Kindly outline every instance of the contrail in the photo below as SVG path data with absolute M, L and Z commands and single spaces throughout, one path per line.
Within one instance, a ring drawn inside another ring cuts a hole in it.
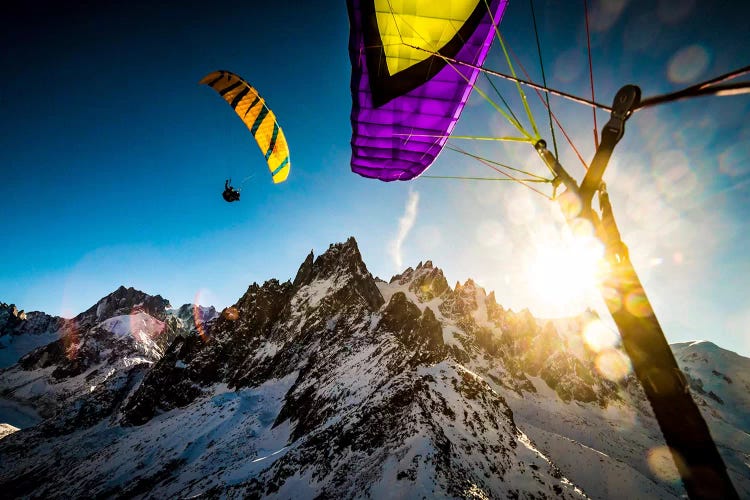
M 413 227 L 417 216 L 419 197 L 419 192 L 410 191 L 404 213 L 399 220 L 398 234 L 390 243 L 390 253 L 398 270 L 401 270 L 403 264 L 402 251 L 403 243 Z

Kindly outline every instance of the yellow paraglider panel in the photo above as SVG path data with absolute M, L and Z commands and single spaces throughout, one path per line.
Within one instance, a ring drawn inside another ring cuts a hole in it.
M 251 132 L 256 140 L 260 149 L 266 160 L 274 183 L 279 183 L 286 180 L 290 171 L 289 151 L 286 139 L 276 119 L 275 115 L 267 106 L 265 101 L 249 83 L 237 75 L 228 71 L 216 71 L 205 76 L 199 83 L 211 86 L 235 111 Z

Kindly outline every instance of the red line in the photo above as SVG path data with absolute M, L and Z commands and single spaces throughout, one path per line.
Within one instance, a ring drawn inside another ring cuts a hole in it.
M 505 171 L 500 169 L 484 159 L 471 154 L 459 147 L 453 146 L 454 150 L 467 156 L 469 156 L 475 159 L 486 166 L 507 177 L 512 180 L 517 182 L 548 199 L 554 199 L 537 189 L 527 184 L 521 179 L 519 179 L 510 174 Z
M 586 170 L 588 170 L 588 165 L 578 150 L 560 122 L 554 113 L 550 111 L 541 93 L 538 89 L 534 89 L 545 107 L 550 113 L 555 122 L 558 126 L 578 158 Z M 510 46 L 508 46 L 508 49 L 517 64 L 523 72 L 527 79 L 532 80 L 520 61 Z
M 589 20 L 587 0 L 584 0 L 585 18 L 587 41 L 588 55 L 589 65 L 590 81 L 592 100 L 594 100 L 594 86 L 593 71 L 591 51 L 591 47 L 589 25 Z M 594 132 L 595 150 L 598 149 L 598 128 L 597 123 L 596 110 L 593 109 Z

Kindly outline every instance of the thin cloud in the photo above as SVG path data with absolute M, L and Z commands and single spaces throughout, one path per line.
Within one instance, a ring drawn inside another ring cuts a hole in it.
M 390 243 L 389 252 L 397 269 L 401 270 L 403 263 L 402 249 L 403 244 L 413 227 L 417 217 L 419 200 L 419 193 L 410 190 L 404 213 L 399 220 L 398 232 L 395 238 Z

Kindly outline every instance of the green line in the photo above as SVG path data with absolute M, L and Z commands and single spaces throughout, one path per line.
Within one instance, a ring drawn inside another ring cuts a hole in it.
M 439 138 L 468 140 L 491 141 L 500 141 L 517 142 L 534 143 L 533 138 L 527 137 L 516 137 L 508 136 L 502 137 L 480 136 L 468 136 L 446 135 L 420 134 L 392 134 L 396 137 L 417 138 Z
M 543 182 L 551 182 L 551 180 L 539 175 L 526 171 L 516 168 L 510 166 L 469 152 L 452 146 L 447 144 L 447 149 L 460 153 L 478 160 L 485 161 L 494 165 L 516 172 L 536 178 Z
M 495 91 L 495 92 L 501 100 L 515 120 L 518 121 L 518 119 L 514 113 L 510 106 L 504 98 L 500 91 L 497 88 L 492 80 L 486 72 L 481 72 L 485 77 L 487 81 Z
M 440 58 L 466 81 L 472 88 L 475 91 L 499 112 L 504 117 L 520 132 L 529 140 L 525 142 L 535 143 L 539 140 L 538 133 L 536 138 L 527 132 L 519 121 L 510 115 L 503 109 L 475 84 L 472 84 L 468 78 L 453 65 L 454 61 L 438 52 L 429 51 L 421 47 L 415 46 L 407 43 L 403 43 L 404 46 L 428 53 Z
M 451 62 L 446 59 L 443 60 L 449 65 L 471 85 L 474 91 L 476 92 L 488 102 L 516 128 L 521 133 L 528 138 L 528 142 L 534 143 L 538 141 L 538 137 L 535 141 L 534 139 L 525 129 L 520 122 L 511 116 L 495 102 L 483 91 L 477 86 L 471 83 L 468 78 L 456 68 Z
M 447 176 L 427 175 L 423 175 L 419 178 L 449 179 L 471 180 L 494 181 L 503 181 L 526 182 L 535 182 L 539 183 L 544 182 L 549 182 L 548 180 L 530 179 L 501 178 L 474 177 L 462 176 Z
M 539 59 L 543 83 L 544 87 L 547 87 L 547 83 L 543 61 L 540 41 L 534 7 L 533 0 L 529 0 L 532 16 L 537 48 Z M 549 123 L 553 144 L 555 157 L 558 158 L 558 151 L 555 132 L 553 125 L 551 107 L 549 97 L 549 93 L 545 93 L 546 101 L 546 105 L 548 112 Z
M 508 52 L 498 27 L 488 3 L 487 0 L 484 0 L 499 42 L 504 54 L 511 73 L 514 79 L 518 79 L 516 74 Z M 515 83 L 520 96 L 528 118 L 535 134 L 536 143 L 541 137 L 528 104 L 526 96 L 521 87 L 519 82 L 517 81 Z
M 448 138 L 453 139 L 479 140 L 482 141 L 499 141 L 516 142 L 535 143 L 532 137 L 522 138 L 506 136 L 507 137 L 496 137 L 474 136 L 456 136 L 452 135 Z

